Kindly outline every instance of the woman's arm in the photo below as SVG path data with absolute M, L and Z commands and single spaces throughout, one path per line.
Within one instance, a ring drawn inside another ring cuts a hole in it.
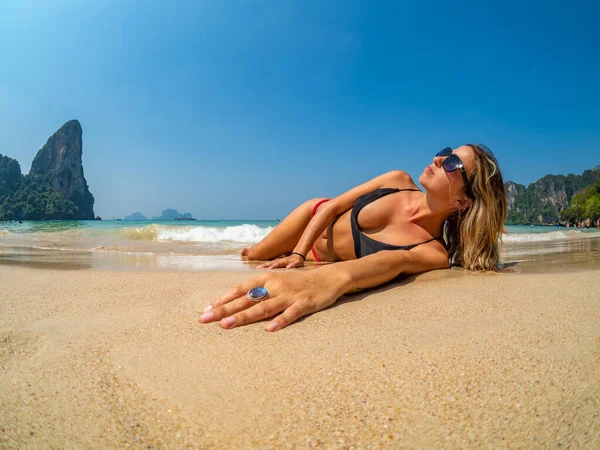
M 334 218 L 351 208 L 359 197 L 382 187 L 386 186 L 412 183 L 410 177 L 404 172 L 396 170 L 379 176 L 367 182 L 353 188 L 325 203 L 318 209 L 314 216 L 310 221 L 293 251 L 295 253 L 299 253 L 306 256 L 317 239 L 329 225 Z M 258 268 L 272 268 L 285 267 L 289 268 L 300 267 L 303 265 L 303 259 L 296 255 L 292 255 L 286 258 L 281 258 L 258 266 Z
M 439 248 L 442 244 L 437 243 L 430 246 L 420 246 L 408 251 L 402 250 L 381 251 L 356 260 L 340 262 L 329 266 L 331 270 L 338 273 L 340 278 L 344 278 L 344 285 L 343 294 L 349 293 L 381 285 L 401 274 L 407 275 L 421 273 L 431 270 L 449 268 L 448 255 Z
M 220 321 L 222 328 L 231 328 L 270 318 L 278 314 L 266 327 L 266 331 L 274 331 L 282 329 L 301 317 L 321 310 L 331 305 L 344 294 L 379 285 L 391 280 L 400 274 L 411 274 L 449 267 L 447 255 L 438 242 L 408 250 L 382 251 L 356 260 L 341 262 L 320 267 L 314 270 L 279 273 L 269 272 L 239 284 L 232 290 L 209 305 L 199 320 L 203 323 Z M 269 294 L 265 301 L 254 303 L 245 296 L 250 289 L 259 286 L 266 288 Z

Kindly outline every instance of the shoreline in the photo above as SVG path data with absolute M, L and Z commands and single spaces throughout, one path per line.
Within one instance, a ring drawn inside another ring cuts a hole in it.
M 234 284 L 249 277 L 247 272 L 165 272 L 39 269 L 2 264 L 0 274 L 3 295 L 0 301 L 0 408 L 2 416 L 0 447 L 61 447 L 100 448 L 145 447 L 238 448 L 242 443 L 255 448 L 340 447 L 425 448 L 522 447 L 553 448 L 559 446 L 593 448 L 600 445 L 600 400 L 596 394 L 600 388 L 600 304 L 597 297 L 598 270 L 556 274 L 474 274 L 459 270 L 434 271 L 345 297 L 326 310 L 307 317 L 278 333 L 266 333 L 263 323 L 223 331 L 218 324 L 198 325 L 198 318 L 203 307 Z
M 217 251 L 201 254 L 174 252 L 126 251 L 121 250 L 101 249 L 94 250 L 49 248 L 36 246 L 17 245 L 0 242 L 0 267 L 7 265 L 15 265 L 45 269 L 59 269 L 74 270 L 78 269 L 124 271 L 181 272 L 236 271 L 248 272 L 253 270 L 260 262 L 242 260 L 239 256 L 237 248 L 226 253 Z M 514 240 L 502 243 L 500 265 L 501 269 L 527 273 L 550 272 L 556 273 L 600 269 L 600 233 L 587 233 L 583 235 L 559 235 L 536 241 L 518 241 L 519 235 L 509 235 Z M 307 267 L 317 268 L 320 264 L 306 263 Z

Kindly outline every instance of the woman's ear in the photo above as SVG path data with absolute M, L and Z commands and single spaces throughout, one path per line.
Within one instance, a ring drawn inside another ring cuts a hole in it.
M 455 201 L 455 205 L 457 209 L 461 210 L 465 210 L 469 208 L 472 204 L 473 203 L 471 199 L 467 197 L 463 197 L 465 198 L 460 198 L 456 200 Z

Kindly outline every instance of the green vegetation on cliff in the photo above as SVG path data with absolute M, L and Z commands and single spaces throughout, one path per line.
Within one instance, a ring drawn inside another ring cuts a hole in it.
M 0 155 L 0 220 L 77 220 L 94 219 L 93 205 L 94 199 L 90 192 L 83 173 L 82 156 L 82 129 L 78 120 L 70 120 L 48 139 L 45 145 L 38 151 L 28 175 L 22 175 L 20 165 L 16 160 Z
M 22 176 L 19 164 L 16 160 L 0 155 L 0 220 L 40 220 L 71 219 L 77 216 L 77 208 L 74 203 L 42 181 L 41 177 L 33 175 Z
M 589 219 L 594 222 L 600 217 L 600 181 L 597 182 L 573 196 L 569 208 L 560 212 L 560 217 L 562 221 L 574 224 L 584 220 Z
M 510 181 L 505 184 L 509 206 L 509 212 L 506 224 L 553 224 L 561 221 L 561 212 L 567 210 L 576 194 L 594 183 L 600 179 L 600 166 L 592 170 L 585 170 L 582 175 L 570 174 L 566 176 L 562 175 L 547 175 L 527 187 Z

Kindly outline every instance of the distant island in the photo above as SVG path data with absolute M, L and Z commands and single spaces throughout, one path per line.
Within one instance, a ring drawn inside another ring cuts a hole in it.
M 46 143 L 38 152 L 27 175 L 22 175 L 20 165 L 16 160 L 0 154 L 0 220 L 88 220 L 95 219 L 93 208 L 94 198 L 89 189 L 84 175 L 82 161 L 82 127 L 76 119 L 66 123 L 48 139 Z
M 140 212 L 139 212 L 132 213 L 134 214 L 124 216 L 123 220 L 132 221 L 145 221 L 150 220 Z
M 191 213 L 180 213 L 175 209 L 167 209 L 163 210 L 161 216 L 157 217 L 157 216 L 152 217 L 152 221 L 171 221 L 176 220 L 181 218 L 186 219 L 192 219 Z
M 575 223 L 588 218 L 595 220 L 600 216 L 600 197 L 596 198 L 596 190 L 600 184 L 600 165 L 593 169 L 587 170 L 580 175 L 571 174 L 567 175 L 547 175 L 527 186 L 508 181 L 505 186 L 509 208 L 507 223 L 511 225 L 528 224 L 552 225 L 560 223 Z
M 161 216 L 153 216 L 152 219 L 148 219 L 145 215 L 140 212 L 137 212 L 130 215 L 126 215 L 123 220 L 140 221 L 146 221 L 150 220 L 155 221 L 164 221 L 187 220 L 197 220 L 193 218 L 191 213 L 179 213 L 176 209 L 172 209 L 168 208 L 170 209 L 163 210 Z

